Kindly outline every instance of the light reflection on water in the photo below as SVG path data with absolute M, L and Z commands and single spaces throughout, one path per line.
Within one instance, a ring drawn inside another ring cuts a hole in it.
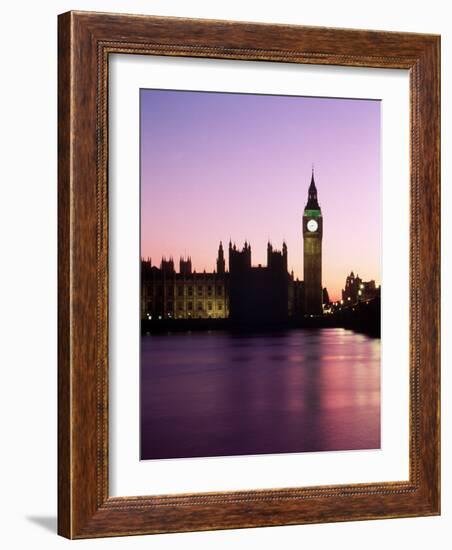
M 236 335 L 218 332 L 143 336 L 141 354 L 141 458 L 164 458 L 361 449 L 380 448 L 380 340 L 342 329 L 305 330 L 299 329 L 276 334 L 254 335 Z

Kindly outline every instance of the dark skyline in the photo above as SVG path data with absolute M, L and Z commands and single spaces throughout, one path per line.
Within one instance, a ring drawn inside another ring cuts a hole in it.
M 321 209 L 325 220 L 323 243 L 323 285 L 327 287 L 332 299 L 339 299 L 345 276 L 352 269 L 367 279 L 380 279 L 380 103 L 376 101 L 153 90 L 141 90 L 142 241 L 140 254 L 158 264 L 162 256 L 191 256 L 194 270 L 214 271 L 217 250 L 220 239 L 226 247 L 230 238 L 241 247 L 247 240 L 252 246 L 253 266 L 266 261 L 267 240 L 279 249 L 285 240 L 289 249 L 288 266 L 301 281 L 303 277 L 302 215 L 313 162 Z

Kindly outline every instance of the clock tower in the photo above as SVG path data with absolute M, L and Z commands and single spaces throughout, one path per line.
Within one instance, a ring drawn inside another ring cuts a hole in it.
M 304 261 L 304 291 L 305 299 L 304 303 L 305 309 L 304 313 L 308 315 L 322 315 L 322 310 L 322 243 L 323 223 L 321 211 L 317 197 L 317 191 L 314 179 L 314 169 L 312 173 L 311 181 L 308 192 L 308 200 L 303 215 L 303 239 Z

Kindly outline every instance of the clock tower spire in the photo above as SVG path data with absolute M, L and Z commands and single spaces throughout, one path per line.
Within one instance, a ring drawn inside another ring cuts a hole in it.
M 322 248 L 323 220 L 318 200 L 314 176 L 314 166 L 312 170 L 311 180 L 308 191 L 308 199 L 303 214 L 303 247 L 304 259 L 303 263 L 304 269 L 304 313 L 308 315 L 322 315 Z

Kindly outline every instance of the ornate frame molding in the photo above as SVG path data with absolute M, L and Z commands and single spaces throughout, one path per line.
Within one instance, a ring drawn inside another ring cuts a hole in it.
M 440 149 L 439 144 L 439 36 L 200 20 L 73 12 L 59 16 L 59 435 L 59 534 L 73 538 L 337 521 L 439 514 L 439 210 Z M 108 60 L 110 54 L 164 55 L 406 69 L 410 71 L 411 140 L 410 301 L 410 481 L 318 487 L 139 497 L 108 497 Z

